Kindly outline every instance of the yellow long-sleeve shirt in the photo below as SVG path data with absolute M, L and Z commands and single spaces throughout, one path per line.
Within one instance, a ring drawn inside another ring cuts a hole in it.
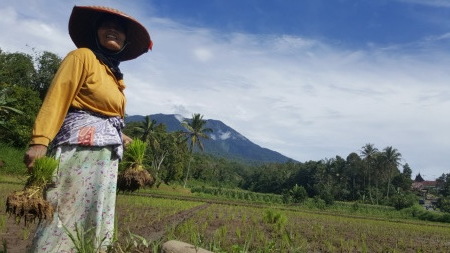
M 95 55 L 90 49 L 84 48 L 79 48 L 69 53 L 62 62 L 52 82 L 36 119 L 33 130 L 31 144 L 37 144 L 48 145 L 51 140 L 55 137 L 61 127 L 70 107 L 95 112 L 107 116 L 117 116 L 124 117 L 125 104 L 126 100 L 123 91 L 125 87 L 123 80 L 117 80 L 109 68 L 97 59 Z

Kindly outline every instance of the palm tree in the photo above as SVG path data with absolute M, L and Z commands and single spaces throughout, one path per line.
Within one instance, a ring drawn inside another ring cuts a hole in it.
M 360 150 L 363 159 L 365 163 L 365 173 L 368 179 L 368 183 L 369 189 L 371 186 L 371 178 L 370 176 L 372 172 L 372 165 L 376 154 L 378 153 L 378 149 L 374 147 L 374 144 L 368 143 L 367 144 L 363 146 L 361 152 Z M 370 189 L 369 192 L 369 197 L 371 201 L 372 203 L 373 201 Z M 366 187 L 365 178 L 364 179 L 364 188 L 367 189 Z
M 141 134 L 141 135 L 140 139 L 145 142 L 150 138 L 155 131 L 156 125 L 156 121 L 154 120 L 150 120 L 150 116 L 146 116 L 140 126 L 135 127 L 135 130 Z
M 201 151 L 205 150 L 201 139 L 209 139 L 209 136 L 206 134 L 214 131 L 210 128 L 205 128 L 206 122 L 203 118 L 203 115 L 197 114 L 193 114 L 192 118 L 189 122 L 184 120 L 181 125 L 186 128 L 187 132 L 184 132 L 190 142 L 189 146 L 190 156 L 186 175 L 184 183 L 184 189 L 186 185 L 189 175 L 190 166 L 192 158 L 192 154 L 195 147 L 198 147 Z
M 392 177 L 392 173 L 394 169 L 398 169 L 398 167 L 400 164 L 401 157 L 401 153 L 399 153 L 397 149 L 396 149 L 391 146 L 389 146 L 383 149 L 383 153 L 385 160 L 388 177 L 387 188 L 387 192 L 386 197 L 388 198 L 389 197 L 389 193 Z

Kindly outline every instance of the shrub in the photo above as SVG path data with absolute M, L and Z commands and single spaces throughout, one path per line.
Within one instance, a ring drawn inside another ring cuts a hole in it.
M 351 205 L 351 209 L 353 212 L 357 212 L 360 208 L 360 203 L 357 201 L 353 202 Z
M 290 203 L 302 203 L 306 200 L 308 196 L 306 191 L 304 187 L 302 186 L 298 186 L 296 183 L 295 186 L 291 189 L 282 194 L 282 197 L 283 203 L 289 204 Z
M 321 199 L 320 197 L 316 195 L 314 198 L 314 204 L 316 208 L 323 210 L 325 209 L 327 205 L 325 200 Z
M 2 173 L 19 175 L 25 175 L 27 171 L 24 163 L 23 162 L 24 150 L 22 149 L 16 148 L 1 142 L 0 143 L 0 170 Z
M 306 191 L 304 187 L 303 186 L 299 186 L 296 184 L 289 192 L 290 196 L 291 196 L 294 203 L 300 203 L 304 202 L 307 198 L 308 196 Z
M 322 192 L 319 196 L 320 196 L 320 199 L 324 200 L 325 204 L 328 206 L 333 205 L 334 203 L 334 198 L 332 194 L 328 191 L 326 191 Z
M 410 214 L 410 216 L 417 218 L 421 220 L 431 221 L 438 222 L 450 223 L 450 214 L 448 213 L 442 213 L 434 211 L 430 211 L 426 210 L 422 207 L 421 206 L 416 204 L 411 207 L 407 208 L 401 210 L 401 212 L 405 212 Z
M 439 198 L 438 201 L 437 205 L 439 209 L 443 212 L 450 213 L 450 197 L 441 197 L 443 198 Z
M 396 210 L 400 210 L 405 208 L 412 207 L 417 201 L 417 197 L 413 194 L 409 194 L 402 193 L 394 195 L 390 199 L 390 205 L 394 207 Z

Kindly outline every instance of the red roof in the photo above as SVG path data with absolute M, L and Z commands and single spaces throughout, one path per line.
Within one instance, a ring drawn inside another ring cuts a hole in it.
M 437 186 L 437 182 L 435 181 L 424 181 L 420 182 L 413 182 L 412 184 L 412 188 L 414 189 L 418 189 L 420 190 L 426 188 L 433 188 Z

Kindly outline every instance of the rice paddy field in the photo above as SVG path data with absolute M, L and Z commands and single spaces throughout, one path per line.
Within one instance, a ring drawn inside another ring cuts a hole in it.
M 139 194 L 119 194 L 117 202 L 116 237 L 118 246 L 114 252 L 158 252 L 163 242 L 174 239 L 183 241 L 214 252 L 450 252 L 450 224 L 370 215 L 353 215 L 332 210 L 317 211 L 298 207 L 290 207 L 257 203 L 253 204 L 226 200 L 218 200 L 213 197 L 198 197 L 184 190 L 161 189 L 162 194 L 156 194 L 157 190 L 137 192 Z M 21 184 L 15 180 L 6 180 L 0 177 L 0 239 L 4 243 L 0 248 L 0 252 L 25 252 L 34 232 L 35 224 L 25 227 L 21 224 L 15 224 L 14 219 L 5 214 L 5 198 L 12 191 L 21 189 Z

